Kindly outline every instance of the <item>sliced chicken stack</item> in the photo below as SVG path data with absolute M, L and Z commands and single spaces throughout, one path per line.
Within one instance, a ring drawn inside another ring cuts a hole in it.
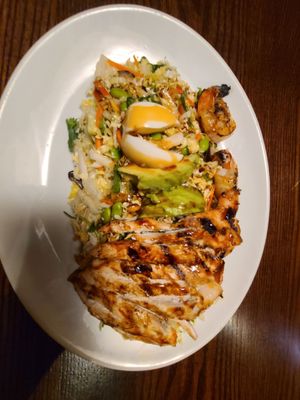
M 238 206 L 239 192 L 233 184 L 219 195 L 217 207 L 205 212 L 182 217 L 172 224 L 149 218 L 141 218 L 134 221 L 121 221 L 115 220 L 101 228 L 101 232 L 106 234 L 108 241 L 95 247 L 87 254 L 81 256 L 79 260 L 80 267 L 69 277 L 74 287 L 92 315 L 114 328 L 127 338 L 140 340 L 149 343 L 160 345 L 176 345 L 180 339 L 182 329 L 194 338 L 198 337 L 191 323 L 222 294 L 221 284 L 224 266 L 224 257 L 232 251 L 235 246 L 241 243 L 240 230 L 235 216 Z M 117 234 L 121 234 L 122 240 L 114 240 Z

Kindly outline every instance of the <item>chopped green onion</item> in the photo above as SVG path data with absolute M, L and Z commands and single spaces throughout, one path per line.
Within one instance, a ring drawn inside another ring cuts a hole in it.
M 119 148 L 113 147 L 110 152 L 111 156 L 114 160 L 119 160 L 121 157 L 121 153 Z
M 151 139 L 156 140 L 161 140 L 162 138 L 162 134 L 158 132 L 156 133 L 151 134 Z
M 101 216 L 103 224 L 107 224 L 110 221 L 111 217 L 111 208 L 109 207 L 105 208 L 104 208 L 102 212 L 102 216 Z
M 112 88 L 110 91 L 111 96 L 119 99 L 122 98 L 123 98 L 127 99 L 129 95 L 126 91 L 120 88 Z
M 188 147 L 187 146 L 182 149 L 182 153 L 185 157 L 186 156 L 190 154 Z
M 113 181 L 112 186 L 112 192 L 115 193 L 119 193 L 121 189 L 121 176 L 119 172 L 118 171 L 118 165 L 116 165 L 114 169 Z
M 96 231 L 97 229 L 97 224 L 94 222 L 92 222 L 89 227 L 88 230 L 89 233 L 92 233 Z
M 183 93 L 182 95 L 181 93 L 180 100 L 183 107 L 184 111 L 187 111 L 188 109 L 188 107 L 186 103 L 186 93 Z
M 122 214 L 123 209 L 122 204 L 121 202 L 117 202 L 113 204 L 112 209 L 112 216 L 113 218 L 118 217 L 120 217 Z
M 125 102 L 124 100 L 122 103 L 121 101 L 120 107 L 121 111 L 126 111 L 128 107 L 127 104 L 126 100 Z
M 105 123 L 104 118 L 102 118 L 99 125 L 99 128 L 102 133 L 104 133 L 105 125 Z
M 208 138 L 206 137 L 202 138 L 199 142 L 199 149 L 201 153 L 202 153 L 206 152 L 209 148 L 210 143 Z
M 68 130 L 68 146 L 70 151 L 72 152 L 74 148 L 74 143 L 77 138 L 79 134 L 79 124 L 77 119 L 73 118 L 70 118 L 66 120 L 66 122 Z
M 153 95 L 147 95 L 149 96 L 144 96 L 139 98 L 138 100 L 142 102 L 144 101 L 151 102 L 159 104 L 161 104 L 161 102 L 159 98 L 157 97 L 159 96 Z

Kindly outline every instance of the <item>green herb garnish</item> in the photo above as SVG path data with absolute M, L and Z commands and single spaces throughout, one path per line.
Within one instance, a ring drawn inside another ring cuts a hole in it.
M 89 233 L 92 233 L 96 231 L 98 227 L 96 223 L 94 222 L 92 222 L 89 227 L 88 230 Z
M 182 93 L 180 97 L 180 100 L 183 107 L 184 111 L 187 111 L 188 109 L 188 107 L 186 103 L 186 93 Z
M 79 124 L 77 119 L 73 118 L 70 118 L 66 120 L 66 122 L 68 130 L 68 146 L 70 151 L 72 152 L 74 148 L 74 143 L 77 138 L 79 134 Z
M 158 69 L 164 66 L 166 64 L 151 64 L 152 73 L 153 73 Z

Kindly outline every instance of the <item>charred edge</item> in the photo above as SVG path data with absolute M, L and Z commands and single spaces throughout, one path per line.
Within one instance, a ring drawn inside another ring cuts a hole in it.
M 146 274 L 146 275 L 152 272 L 152 267 L 150 265 L 146 264 L 137 264 L 135 267 L 136 274 L 137 273 Z
M 226 212 L 225 217 L 226 221 L 227 220 L 233 230 L 237 231 L 237 227 L 236 227 L 234 218 L 236 214 L 236 210 L 231 207 L 229 207 Z
M 160 246 L 164 255 L 166 258 L 168 263 L 172 265 L 173 267 L 176 263 L 176 260 L 174 256 L 172 254 L 171 255 L 169 250 L 170 250 L 168 246 L 163 244 L 160 244 Z
M 122 271 L 127 274 L 141 274 L 146 276 L 149 277 L 151 276 L 152 268 L 151 266 L 147 264 L 140 263 L 135 265 L 124 264 L 122 267 Z
M 139 254 L 138 253 L 134 248 L 130 247 L 128 247 L 128 255 L 131 259 L 136 260 L 139 258 Z
M 180 278 L 185 279 L 185 275 L 178 265 L 175 257 L 169 252 L 169 248 L 167 245 L 161 244 L 160 245 L 160 246 L 171 267 L 174 268 Z
M 95 298 L 99 297 L 99 291 L 97 287 L 93 286 L 89 286 L 88 291 L 88 295 L 90 299 L 97 299 Z
M 224 112 L 224 108 L 223 107 L 220 103 L 216 102 L 215 104 L 215 108 L 214 110 L 215 114 L 222 112 Z
M 217 267 L 212 273 L 214 274 L 219 272 L 223 272 L 224 270 L 225 261 L 222 259 L 218 257 L 220 261 L 220 263 Z
M 216 282 L 220 284 L 222 281 L 223 277 L 224 267 L 222 267 L 215 271 L 214 276 L 214 277 L 216 281 Z
M 230 161 L 231 157 L 229 154 L 227 150 L 220 150 L 213 154 L 212 159 L 212 160 L 217 161 L 218 161 L 221 166 L 222 166 L 229 161 Z
M 219 93 L 221 97 L 224 97 L 228 95 L 231 89 L 231 87 L 226 84 L 222 84 L 219 88 Z
M 194 244 L 193 240 L 189 237 L 187 237 L 185 241 L 186 246 L 189 247 L 193 247 L 194 245 Z
M 206 162 L 208 162 L 212 160 L 211 154 L 210 153 L 210 149 L 209 149 L 203 153 L 202 156 L 203 160 Z
M 198 258 L 197 263 L 201 265 L 205 271 L 210 272 L 210 269 L 205 261 L 199 257 Z
M 153 291 L 151 285 L 147 284 L 148 283 L 144 283 L 140 285 L 140 286 L 145 293 L 149 296 L 152 296 L 153 295 Z
M 219 257 L 222 259 L 225 257 L 226 253 L 224 250 L 219 250 Z
M 203 228 L 209 233 L 212 235 L 216 233 L 217 231 L 217 230 L 216 226 L 212 223 L 210 219 L 206 218 L 201 218 L 200 220 Z
M 178 264 L 175 264 L 171 265 L 175 270 L 180 278 L 183 280 L 185 280 L 185 275 L 183 271 L 181 269 Z
M 148 254 L 149 250 L 147 247 L 142 244 L 139 244 L 139 250 L 146 255 Z

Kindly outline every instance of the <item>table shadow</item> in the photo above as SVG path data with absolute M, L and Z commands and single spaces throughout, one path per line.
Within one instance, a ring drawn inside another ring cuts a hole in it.
M 0 338 L 0 397 L 4 400 L 10 400 L 27 399 L 34 390 L 43 376 L 55 360 L 64 349 L 55 342 L 41 330 L 26 311 L 10 287 L 1 303 L 0 312 L 1 319 Z M 2 269 L 1 263 L 0 268 Z
M 21 299 L 30 298 L 27 291 L 34 291 L 38 293 L 51 285 L 52 295 L 52 300 L 56 302 L 56 290 L 61 281 L 66 281 L 70 272 L 68 268 L 74 268 L 75 262 L 67 267 L 64 261 L 66 257 L 60 260 L 56 250 L 70 233 L 67 228 L 71 231 L 70 223 L 62 211 L 58 215 L 57 210 L 47 209 L 43 204 L 43 196 L 35 210 L 28 209 L 21 220 L 16 213 L 9 211 L 17 209 L 18 205 L 13 202 L 7 205 L 7 211 L 10 217 L 5 241 L 11 245 L 6 255 L 7 265 L 21 264 L 10 272 L 10 276 L 15 276 L 14 281 L 15 289 Z M 38 325 L 26 310 L 12 288 L 6 280 L 5 273 L 0 260 L 0 282 L 4 282 L 0 287 L 0 400 L 7 400 L 28 399 L 38 385 L 41 379 L 64 349 L 46 334 Z M 45 296 L 32 296 L 33 301 L 44 301 L 44 304 L 34 304 L 35 311 L 40 306 L 47 311 Z M 28 310 L 32 309 L 32 302 L 27 306 Z M 71 249 L 65 251 L 72 254 Z M 63 303 L 60 296 L 59 304 Z M 47 314 L 43 318 L 47 321 Z M 22 253 L 18 253 L 21 249 Z

